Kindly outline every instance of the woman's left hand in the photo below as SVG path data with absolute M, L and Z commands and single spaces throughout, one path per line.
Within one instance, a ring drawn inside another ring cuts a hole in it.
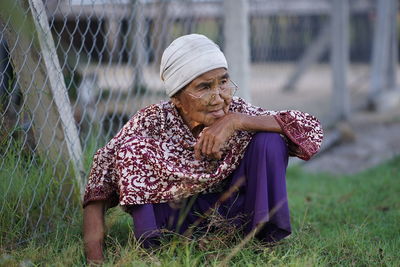
M 222 155 L 222 149 L 224 144 L 235 131 L 239 129 L 240 117 L 241 114 L 237 113 L 229 113 L 224 116 L 220 118 L 216 121 L 210 126 L 203 129 L 201 133 L 199 138 L 194 147 L 195 157 L 198 160 L 200 160 L 202 155 L 208 157 L 216 159 L 220 159 Z

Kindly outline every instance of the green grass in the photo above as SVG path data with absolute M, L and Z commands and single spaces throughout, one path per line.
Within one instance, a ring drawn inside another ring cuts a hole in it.
M 0 247 L 14 247 L 33 236 L 40 236 L 44 237 L 43 233 L 51 231 L 57 227 L 64 227 L 69 225 L 63 220 L 54 220 L 54 218 L 69 218 L 70 221 L 76 217 L 80 217 L 79 209 L 76 208 L 78 204 L 78 199 L 73 195 L 76 195 L 73 185 L 69 177 L 57 175 L 54 166 L 49 163 L 38 158 L 29 153 L 8 152 L 1 160 L 0 185 Z M 24 151 L 18 144 L 11 143 L 7 151 Z M 63 167 L 63 172 L 66 172 L 65 167 Z
M 399 250 L 400 246 L 400 156 L 378 167 L 353 176 L 337 177 L 324 174 L 307 174 L 298 167 L 289 169 L 287 179 L 293 231 L 291 236 L 273 247 L 266 247 L 254 240 L 247 243 L 229 262 L 229 266 L 400 266 Z M 106 238 L 106 266 L 219 266 L 240 241 L 239 236 L 229 240 L 220 233 L 209 234 L 205 240 L 189 241 L 176 235 L 168 240 L 163 240 L 162 246 L 158 249 L 147 251 L 142 249 L 132 236 L 130 217 L 118 209 L 113 209 L 107 216 L 108 234 Z M 82 266 L 84 262 L 83 248 L 80 229 L 81 215 L 79 212 L 70 227 L 57 228 L 43 238 L 36 239 L 13 248 L 2 247 L 0 253 L 0 265 L 15 266 L 22 264 L 26 266 L 44 265 L 67 266 Z M 53 218 L 55 226 L 60 223 Z

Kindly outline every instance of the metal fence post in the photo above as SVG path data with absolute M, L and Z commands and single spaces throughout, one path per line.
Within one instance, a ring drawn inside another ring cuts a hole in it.
M 347 120 L 350 115 L 350 97 L 347 82 L 347 74 L 349 63 L 349 4 L 348 0 L 332 0 L 332 7 L 331 19 L 332 27 L 332 42 L 330 58 L 332 67 L 332 80 L 333 84 L 332 97 L 332 113 L 334 117 L 333 120 Z
M 143 69 L 148 60 L 147 57 L 147 53 L 144 42 L 146 37 L 145 26 L 146 20 L 145 22 L 145 17 L 143 13 L 143 5 L 140 0 L 132 1 L 132 16 L 133 29 L 131 32 L 129 37 L 130 47 L 133 51 L 134 59 L 134 66 L 135 70 L 134 75 L 135 75 L 134 82 L 134 86 L 135 86 L 134 90 L 140 90 L 144 83 L 143 78 Z
M 398 5 L 396 0 L 379 0 L 377 3 L 377 17 L 374 34 L 372 58 L 371 79 L 371 84 L 369 94 L 369 106 L 373 109 L 381 109 L 387 107 L 389 107 L 399 101 L 399 94 L 398 90 L 395 90 L 396 84 L 397 48 L 397 9 Z
M 230 75 L 234 81 L 236 81 L 240 89 L 237 94 L 249 101 L 251 97 L 249 85 L 250 67 L 249 28 L 249 9 L 247 0 L 224 0 L 224 52 L 227 58 Z

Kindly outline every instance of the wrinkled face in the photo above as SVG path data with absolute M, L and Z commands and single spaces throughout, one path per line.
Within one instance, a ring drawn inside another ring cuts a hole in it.
M 224 68 L 219 68 L 207 72 L 197 77 L 183 89 L 174 96 L 172 98 L 172 102 L 174 103 L 185 122 L 191 130 L 195 127 L 201 125 L 206 127 L 211 125 L 219 118 L 223 117 L 227 112 L 230 104 L 232 100 L 232 96 L 221 94 L 218 88 L 229 81 L 229 76 L 227 70 Z M 203 96 L 212 90 L 216 91 L 211 98 L 204 98 Z

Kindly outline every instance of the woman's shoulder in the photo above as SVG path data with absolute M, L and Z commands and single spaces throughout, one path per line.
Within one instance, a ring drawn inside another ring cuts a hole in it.
M 232 101 L 230 107 L 230 111 L 233 112 L 243 113 L 251 115 L 261 115 L 265 113 L 274 113 L 271 111 L 269 111 L 260 107 L 255 106 L 253 105 L 241 98 L 236 96 L 235 95 L 232 99 Z
M 128 121 L 127 126 L 132 129 L 137 129 L 135 130 L 145 132 L 149 130 L 153 132 L 159 131 L 164 128 L 168 124 L 171 117 L 175 117 L 175 109 L 173 105 L 170 101 L 163 101 L 158 103 L 149 105 L 141 109 Z
M 170 113 L 173 107 L 170 101 L 163 101 L 158 103 L 149 105 L 139 110 L 132 118 L 132 120 L 139 119 L 139 118 L 144 119 L 160 119 L 163 117 L 168 113 Z
M 234 96 L 230 105 L 230 111 L 235 112 L 240 112 L 240 110 L 242 110 L 247 103 L 242 98 L 235 96 Z

